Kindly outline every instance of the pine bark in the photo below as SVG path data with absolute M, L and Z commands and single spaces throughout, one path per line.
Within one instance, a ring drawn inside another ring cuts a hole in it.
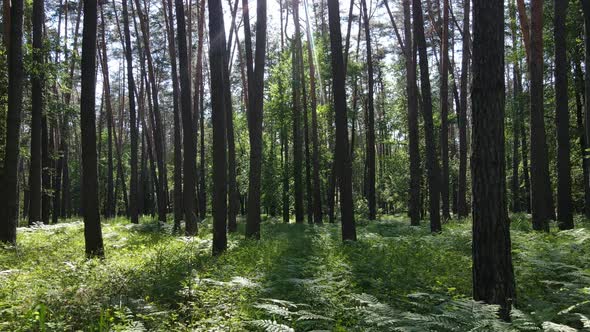
M 449 85 L 448 81 L 449 71 L 449 54 L 448 50 L 449 46 L 448 36 L 449 6 L 449 0 L 443 0 L 443 16 L 441 40 L 441 87 L 440 92 L 441 114 L 441 121 L 440 142 L 442 166 L 441 192 L 442 204 L 442 215 L 445 220 L 450 219 L 450 208 L 449 189 L 450 185 L 449 168 L 449 113 Z
M 374 74 L 372 54 L 371 39 L 369 16 L 367 7 L 366 0 L 361 0 L 366 45 L 367 73 L 368 77 L 367 84 L 368 88 L 367 97 L 367 110 L 366 114 L 367 118 L 366 125 L 366 145 L 367 181 L 367 199 L 369 211 L 369 220 L 376 220 L 376 200 L 375 179 L 376 175 L 375 154 L 375 127 L 374 123 L 375 119 L 374 112 Z
M 335 163 L 340 193 L 340 202 L 342 229 L 342 237 L 343 241 L 356 241 L 356 231 L 352 192 L 352 166 L 350 158 L 348 136 L 348 125 L 346 103 L 345 76 L 345 71 L 342 50 L 342 42 L 340 20 L 339 4 L 338 0 L 327 0 L 328 4 L 328 11 L 330 36 L 332 83 L 336 129 Z
M 31 140 L 30 151 L 29 196 L 30 200 L 29 207 L 29 226 L 41 221 L 42 207 L 42 167 L 43 123 L 43 65 L 44 61 L 43 56 L 43 44 L 44 0 L 34 0 L 33 5 L 32 21 L 33 29 L 33 69 L 31 75 L 31 84 L 32 88 L 31 101 Z
M 462 56 L 460 86 L 460 111 L 458 120 L 459 128 L 459 163 L 458 186 L 457 209 L 458 218 L 467 217 L 468 213 L 467 194 L 467 170 L 468 166 L 467 161 L 468 148 L 467 125 L 467 110 L 468 92 L 469 72 L 470 54 L 469 50 L 470 42 L 470 4 L 471 0 L 464 0 L 463 17 Z
M 260 239 L 260 197 L 262 157 L 262 150 L 263 146 L 262 137 L 264 78 L 264 68 L 266 56 L 267 18 L 266 0 L 257 0 L 256 44 L 255 59 L 253 57 L 248 6 L 247 0 L 243 0 L 244 20 L 244 34 L 246 50 L 246 57 L 248 84 L 248 101 L 247 116 L 249 132 L 250 146 L 250 163 L 248 197 L 248 212 L 246 228 L 246 237 Z
M 10 46 L 8 50 L 8 94 L 6 126 L 6 142 L 2 175 L 2 185 L 0 189 L 0 199 L 3 203 L 0 207 L 0 242 L 16 243 L 16 229 L 18 224 L 19 212 L 18 179 L 18 170 L 20 151 L 20 131 L 23 94 L 23 53 L 22 46 L 24 5 L 22 0 L 13 0 L 10 9 L 10 19 L 9 36 Z
M 566 49 L 567 45 L 566 24 L 567 9 L 569 0 L 556 0 L 554 3 L 554 16 L 555 86 L 556 116 L 557 138 L 557 171 L 558 175 L 557 194 L 557 215 L 558 225 L 561 230 L 574 228 L 571 196 L 571 187 L 572 177 L 571 177 L 569 124 L 568 89 L 568 70 Z
M 197 225 L 195 209 L 196 159 L 195 143 L 193 137 L 191 99 L 191 95 L 189 69 L 188 46 L 187 48 L 185 14 L 183 0 L 175 0 L 175 4 L 177 23 L 177 32 L 179 63 L 180 80 L 181 102 L 181 109 L 183 129 L 183 144 L 184 148 L 183 165 L 183 202 L 184 218 L 186 225 L 185 234 L 191 236 L 197 234 Z
M 422 96 L 422 113 L 424 121 L 424 127 L 426 151 L 426 165 L 428 177 L 429 199 L 430 227 L 433 234 L 442 230 L 440 218 L 440 195 L 439 172 L 439 165 L 436 150 L 435 131 L 433 119 L 431 88 L 429 73 L 425 35 L 424 34 L 424 22 L 423 18 L 422 5 L 420 0 L 413 0 L 413 12 L 414 34 L 419 57 L 420 73 Z
M 472 103 L 473 152 L 472 156 L 473 230 L 473 288 L 474 300 L 499 305 L 501 318 L 509 321 L 511 306 L 515 301 L 515 284 L 511 253 L 510 231 L 507 210 L 505 178 L 504 125 L 505 88 L 504 81 L 504 13 L 503 0 L 474 0 L 473 78 Z
M 544 119 L 543 70 L 543 0 L 532 0 L 531 4 L 531 39 L 530 44 L 531 48 L 529 65 L 531 85 L 530 90 L 530 106 L 531 150 L 531 189 L 532 215 L 533 229 L 540 230 L 549 231 L 549 222 L 553 213 L 553 199 L 549 173 L 548 154 Z
M 213 255 L 218 255 L 227 249 L 226 219 L 227 213 L 227 186 L 226 182 L 227 170 L 226 145 L 226 108 L 225 89 L 230 89 L 226 80 L 227 67 L 225 58 L 226 50 L 226 41 L 221 0 L 209 0 L 209 33 L 210 47 L 209 56 L 211 79 L 211 90 L 213 138 L 213 188 L 212 197 L 213 229 Z
M 84 191 L 82 198 L 82 204 L 84 224 L 84 232 L 86 253 L 87 257 L 104 257 L 104 252 L 99 210 L 98 184 L 96 138 L 95 111 L 96 67 L 97 5 L 96 0 L 84 0 L 84 10 L 81 67 L 81 82 L 80 107 L 82 162 L 82 187 Z

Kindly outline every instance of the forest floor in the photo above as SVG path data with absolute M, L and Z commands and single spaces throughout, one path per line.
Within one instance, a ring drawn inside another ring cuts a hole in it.
M 533 232 L 525 215 L 512 216 L 512 235 L 514 266 L 517 284 L 517 307 L 510 325 L 495 319 L 496 308 L 471 301 L 471 224 L 465 220 L 446 223 L 442 234 L 430 235 L 427 223 L 412 228 L 404 216 L 384 216 L 379 222 L 358 222 L 358 242 L 342 244 L 338 225 L 300 225 L 266 221 L 262 227 L 262 240 L 258 242 L 244 240 L 241 232 L 229 236 L 229 251 L 217 258 L 211 257 L 211 222 L 201 224 L 198 238 L 173 236 L 170 225 L 153 222 L 146 218 L 137 226 L 123 219 L 107 220 L 103 225 L 106 260 L 85 260 L 82 223 L 77 221 L 35 228 L 19 228 L 18 246 L 0 249 L 0 331 L 249 331 L 452 331 L 497 331 L 522 330 L 572 331 L 590 328 L 590 223 L 579 219 L 575 230 L 558 232 L 554 226 L 549 234 Z

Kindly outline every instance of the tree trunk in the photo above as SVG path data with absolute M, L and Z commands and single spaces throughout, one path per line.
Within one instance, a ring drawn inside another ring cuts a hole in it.
M 113 125 L 112 121 L 113 115 L 110 91 L 110 85 L 108 61 L 107 52 L 105 23 L 103 11 L 101 6 L 101 27 L 102 37 L 101 41 L 102 47 L 102 61 L 101 66 L 103 73 L 103 81 L 105 97 L 105 102 L 107 129 L 107 173 L 106 196 L 105 217 L 108 218 L 113 217 L 115 208 L 114 184 L 113 150 Z
M 151 87 L 151 95 L 154 119 L 155 120 L 154 133 L 154 144 L 156 152 L 158 171 L 158 186 L 157 190 L 158 204 L 158 220 L 164 222 L 168 219 L 166 217 L 168 204 L 167 195 L 167 173 L 165 153 L 166 149 L 164 135 L 164 126 L 159 106 L 158 87 L 156 80 L 149 38 L 148 24 L 148 20 L 141 9 L 139 0 L 135 0 L 137 11 L 139 17 L 143 40 L 144 51 L 148 67 L 149 87 Z
M 303 148 L 301 122 L 302 107 L 301 102 L 301 79 L 298 53 L 301 46 L 299 15 L 299 0 L 294 0 L 292 4 L 293 14 L 293 22 L 295 29 L 292 44 L 292 72 L 293 124 L 293 167 L 295 206 L 295 213 L 296 223 L 302 223 L 304 219 L 303 202 L 303 174 L 302 170 L 303 152 Z
M 532 0 L 531 19 L 531 43 L 530 61 L 529 66 L 531 83 L 530 92 L 530 99 L 531 155 L 531 190 L 532 212 L 533 229 L 540 230 L 549 231 L 549 220 L 552 215 L 553 205 L 552 200 L 553 200 L 549 174 L 548 155 L 544 120 L 543 91 L 543 33 L 542 29 L 543 21 L 543 0 Z
M 181 102 L 181 109 L 183 129 L 183 144 L 184 148 L 183 169 L 184 174 L 183 179 L 183 200 L 184 218 L 186 225 L 185 234 L 191 236 L 197 234 L 197 224 L 195 210 L 195 186 L 196 176 L 195 172 L 196 168 L 196 154 L 193 136 L 191 102 L 191 91 L 190 86 L 188 50 L 186 36 L 186 30 L 184 4 L 182 0 L 175 0 L 175 4 L 177 23 L 177 32 L 180 80 Z
M 218 255 L 227 249 L 226 219 L 227 213 L 227 186 L 226 182 L 227 170 L 226 147 L 226 123 L 227 108 L 225 91 L 229 89 L 227 73 L 226 52 L 226 41 L 221 0 L 209 0 L 209 30 L 210 50 L 209 58 L 211 74 L 211 93 L 213 137 L 213 190 L 212 195 L 213 227 L 213 255 Z
M 366 46 L 368 85 L 367 105 L 366 138 L 366 152 L 367 174 L 367 197 L 369 212 L 369 220 L 376 220 L 376 201 L 375 178 L 376 169 L 375 162 L 375 139 L 374 116 L 374 71 L 373 66 L 370 28 L 369 15 L 366 0 L 361 0 Z
M 458 121 L 459 125 L 459 165 L 458 186 L 457 213 L 460 218 L 467 217 L 468 213 L 467 194 L 467 160 L 468 148 L 467 125 L 467 109 L 469 73 L 469 64 L 470 60 L 469 56 L 470 32 L 470 4 L 471 0 L 464 0 L 464 7 L 463 32 L 462 47 L 463 51 L 462 56 L 460 89 L 461 90 L 460 99 L 460 112 Z
M 81 100 L 80 104 L 82 163 L 83 174 L 82 179 L 82 187 L 84 191 L 82 197 L 82 203 L 84 223 L 84 233 L 87 257 L 103 257 L 104 253 L 99 211 L 98 184 L 95 115 L 96 66 L 97 7 L 96 0 L 84 0 L 84 10 L 81 67 Z
M 510 233 L 505 191 L 504 112 L 505 93 L 504 78 L 504 0 L 474 0 L 473 77 L 472 101 L 473 152 L 472 156 L 473 230 L 473 292 L 475 300 L 500 305 L 500 317 L 509 321 L 511 306 L 515 301 L 515 284 L 511 253 Z
M 449 68 L 449 56 L 448 52 L 449 44 L 448 40 L 449 0 L 443 0 L 443 14 L 441 52 L 441 88 L 440 92 L 441 114 L 441 124 L 440 139 L 442 166 L 441 192 L 442 204 L 442 215 L 445 220 L 450 219 L 449 189 L 450 185 L 449 174 L 449 154 L 448 133 L 449 129 L 448 114 L 449 104 L 448 106 L 449 88 L 448 84 Z
M 585 97 L 584 99 L 585 105 L 584 109 L 585 137 L 585 141 L 588 145 L 590 141 L 590 70 L 587 69 L 590 68 L 590 0 L 581 0 L 584 16 L 584 24 L 585 28 L 584 31 L 585 59 L 584 68 L 586 68 L 584 78 L 584 93 Z M 588 153 L 586 150 L 584 154 L 584 159 L 589 165 L 588 167 L 590 168 L 590 159 L 588 159 Z M 586 185 L 590 186 L 590 182 L 587 182 Z
M 31 103 L 31 133 L 29 187 L 29 226 L 41 221 L 42 207 L 42 157 L 43 137 L 43 106 L 44 70 L 43 65 L 44 61 L 43 52 L 44 0 L 35 0 L 33 3 L 32 23 L 33 27 L 33 61 L 35 68 L 31 75 L 31 84 L 32 88 Z
M 520 187 L 519 168 L 520 164 L 519 151 L 521 124 L 520 124 L 522 116 L 522 84 L 521 71 L 519 65 L 519 61 L 516 57 L 513 64 L 513 98 L 512 103 L 513 113 L 512 117 L 513 139 L 512 168 L 512 186 L 511 190 L 512 196 L 512 208 L 513 212 L 521 212 L 520 197 Z M 516 9 L 512 1 L 510 4 L 510 22 L 512 41 L 513 54 L 516 55 L 519 48 L 519 44 L 516 32 Z
M 424 32 L 424 25 L 422 7 L 420 0 L 413 0 L 414 31 L 419 57 L 422 98 L 422 112 L 424 120 L 424 126 L 426 149 L 426 165 L 428 176 L 429 198 L 430 227 L 432 232 L 440 232 L 442 229 L 440 219 L 440 207 L 439 168 L 438 159 L 436 153 L 435 130 L 433 120 L 431 89 L 428 64 L 426 44 Z
M 580 146 L 580 149 L 582 153 L 582 163 L 584 183 L 583 182 L 584 190 L 584 213 L 586 218 L 590 218 L 590 161 L 586 158 L 584 158 L 588 144 L 585 135 L 585 131 L 582 99 L 584 94 L 584 81 L 579 57 L 574 62 L 575 89 L 576 109 L 576 116 Z
M 310 85 L 311 106 L 312 128 L 312 146 L 313 178 L 313 207 L 314 223 L 318 224 L 322 224 L 322 210 L 321 193 L 320 170 L 320 158 L 318 136 L 317 102 L 315 70 L 315 63 L 312 50 L 313 42 L 311 28 L 309 21 L 309 16 L 306 9 L 306 21 L 308 45 L 307 44 Z
M 263 146 L 262 135 L 264 79 L 264 68 L 266 56 L 267 17 L 266 0 L 257 0 L 257 7 L 256 40 L 256 52 L 254 62 L 253 57 L 248 6 L 247 0 L 243 0 L 244 22 L 244 35 L 246 50 L 246 57 L 248 84 L 248 99 L 249 103 L 247 116 L 250 142 L 250 163 L 248 197 L 248 212 L 246 230 L 246 237 L 260 239 L 260 197 L 262 157 L 262 150 Z
M 174 144 L 174 227 L 175 231 L 179 231 L 183 213 L 182 206 L 182 162 L 181 131 L 179 103 L 179 89 L 177 62 L 174 29 L 174 20 L 172 10 L 172 5 L 170 0 L 163 0 L 164 13 L 166 21 L 167 32 L 168 50 L 172 74 L 173 92 Z
M 134 93 L 135 89 L 135 83 L 133 75 L 133 63 L 130 31 L 129 24 L 129 17 L 127 4 L 127 0 L 123 0 L 122 3 L 124 32 L 125 42 L 125 55 L 127 66 L 128 100 L 129 104 L 130 124 L 129 122 L 131 142 L 130 179 L 130 191 L 129 212 L 132 223 L 139 223 L 139 217 L 137 205 L 138 199 L 137 191 L 138 185 L 138 178 L 137 180 L 138 170 L 137 162 L 138 156 L 138 126 Z
M 0 242 L 16 243 L 16 229 L 18 224 L 19 206 L 18 183 L 18 170 L 20 146 L 20 132 L 23 90 L 23 52 L 22 47 L 23 25 L 23 15 L 24 9 L 22 0 L 13 0 L 10 10 L 10 25 L 9 30 L 10 46 L 7 50 L 8 54 L 8 93 L 6 129 L 6 141 L 2 179 L 2 186 L 0 190 L 0 199 L 3 203 L 0 207 Z
M 346 103 L 346 98 L 344 65 L 342 53 L 342 43 L 339 6 L 338 0 L 328 0 L 329 25 L 330 33 L 332 83 L 336 129 L 335 163 L 338 175 L 338 180 L 340 192 L 340 202 L 342 225 L 342 237 L 343 241 L 349 240 L 356 241 L 356 232 L 352 191 L 352 167 L 349 150 L 348 141 L 348 125 Z
M 554 3 L 554 29 L 555 51 L 555 89 L 557 140 L 557 171 L 558 175 L 557 196 L 557 214 L 558 224 L 560 229 L 570 229 L 574 228 L 573 219 L 571 193 L 571 184 L 572 180 L 571 175 L 570 154 L 569 119 L 568 96 L 568 70 L 566 49 L 567 45 L 566 24 L 567 9 L 569 0 L 556 0 Z

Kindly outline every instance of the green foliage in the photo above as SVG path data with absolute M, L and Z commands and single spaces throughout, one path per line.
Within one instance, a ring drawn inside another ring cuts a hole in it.
M 531 232 L 527 215 L 515 215 L 511 217 L 514 264 L 518 288 L 517 309 L 512 311 L 512 324 L 496 319 L 497 308 L 471 300 L 471 225 L 464 221 L 450 221 L 441 235 L 432 236 L 427 225 L 412 228 L 403 217 L 385 217 L 377 222 L 359 221 L 359 242 L 342 244 L 338 225 L 313 226 L 277 223 L 271 218 L 263 225 L 261 242 L 246 240 L 239 234 L 230 235 L 229 252 L 219 257 L 210 257 L 211 227 L 208 221 L 201 225 L 200 236 L 195 238 L 177 237 L 172 234 L 171 226 L 144 219 L 140 225 L 132 225 L 123 219 L 109 220 L 104 225 L 106 260 L 85 260 L 81 221 L 19 230 L 18 246 L 0 250 L 0 331 L 68 331 L 80 329 L 90 331 L 243 331 L 536 331 L 568 331 L 588 329 L 590 313 L 590 232 L 586 221 L 577 219 L 577 230 L 557 232 L 555 226 L 549 234 Z

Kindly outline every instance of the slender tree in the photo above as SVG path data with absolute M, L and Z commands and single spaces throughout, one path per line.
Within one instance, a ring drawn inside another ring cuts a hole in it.
M 342 232 L 342 239 L 345 241 L 349 240 L 356 241 L 356 231 L 352 193 L 352 165 L 350 157 L 348 142 L 348 125 L 346 105 L 345 77 L 344 64 L 342 52 L 342 40 L 341 33 L 339 4 L 338 0 L 328 0 L 328 8 L 330 39 L 331 59 L 332 83 L 336 129 L 336 133 L 335 162 L 340 193 L 340 201 Z
M 174 29 L 174 21 L 172 9 L 172 5 L 170 0 L 163 0 L 164 13 L 166 20 L 168 50 L 172 74 L 173 100 L 173 115 L 174 135 L 173 139 L 174 145 L 174 192 L 173 196 L 174 206 L 174 227 L 177 232 L 180 228 L 180 223 L 183 218 L 182 201 L 182 149 L 180 116 L 179 97 L 179 86 L 176 51 Z
M 311 131 L 312 137 L 313 184 L 313 207 L 314 223 L 318 224 L 322 224 L 322 206 L 321 193 L 320 170 L 320 160 L 318 132 L 317 100 L 316 75 L 315 63 L 313 55 L 313 42 L 311 27 L 309 21 L 309 15 L 307 11 L 308 6 L 304 6 L 306 15 L 306 23 L 307 37 L 308 41 L 307 45 L 309 68 L 310 85 L 312 129 Z
M 472 97 L 472 128 L 473 148 L 471 168 L 472 172 L 473 214 L 473 289 L 474 299 L 501 306 L 500 315 L 503 319 L 508 320 L 512 304 L 515 300 L 515 283 L 512 263 L 510 235 L 505 189 L 504 116 L 505 89 L 504 80 L 504 0 L 474 0 L 473 78 Z
M 185 231 L 186 235 L 195 235 L 197 231 L 196 211 L 195 210 L 196 158 L 195 143 L 193 138 L 194 132 L 192 126 L 191 93 L 190 84 L 188 51 L 186 35 L 185 13 L 183 0 L 175 0 L 175 6 L 176 12 L 178 49 L 180 80 L 181 102 L 181 109 L 183 129 L 183 145 L 184 149 L 183 164 L 183 202 L 184 218 L 186 226 Z
M 102 6 L 101 9 L 101 31 L 102 61 L 101 66 L 103 74 L 103 87 L 105 95 L 106 123 L 107 121 L 107 175 L 106 194 L 105 217 L 108 218 L 113 217 L 115 208 L 114 185 L 114 175 L 113 152 L 113 130 L 112 119 L 113 115 L 110 91 L 110 85 L 109 70 L 107 52 L 105 20 Z
M 301 47 L 299 12 L 299 0 L 294 0 L 292 3 L 293 8 L 294 34 L 292 42 L 292 85 L 293 115 L 293 161 L 294 193 L 295 213 L 296 223 L 302 223 L 304 219 L 303 200 L 304 193 L 303 188 L 303 141 L 301 125 L 303 108 L 301 102 L 301 90 L 302 86 L 299 62 L 299 53 L 298 51 Z
M 96 138 L 95 111 L 96 69 L 97 5 L 96 0 L 84 0 L 84 10 L 82 46 L 81 69 L 80 119 L 81 125 L 82 171 L 82 187 L 84 191 L 82 198 L 82 207 L 84 223 L 84 234 L 87 257 L 104 257 L 104 252 L 99 210 Z
M 125 47 L 125 55 L 127 66 L 128 100 L 129 106 L 131 147 L 130 145 L 131 152 L 130 167 L 130 191 L 129 212 L 132 223 L 139 223 L 138 198 L 138 126 L 135 101 L 136 101 L 134 93 L 135 89 L 135 82 L 133 72 L 133 63 L 131 41 L 131 37 L 129 25 L 129 17 L 127 0 L 122 0 L 122 16 L 124 29 Z
M 424 22 L 423 18 L 422 5 L 420 0 L 413 0 L 413 11 L 414 35 L 419 57 L 420 73 L 422 96 L 422 113 L 424 120 L 424 128 L 426 148 L 426 166 L 428 174 L 429 200 L 430 226 L 432 232 L 440 232 L 442 229 L 440 219 L 440 205 L 439 163 L 436 152 L 435 131 L 433 120 L 431 89 L 427 55 L 426 42 L 424 32 Z
M 244 24 L 244 31 L 248 85 L 248 102 L 247 115 L 250 144 L 250 162 L 248 196 L 248 211 L 246 229 L 246 237 L 260 239 L 260 199 L 262 156 L 262 150 L 263 144 L 262 139 L 264 76 L 264 68 L 266 56 L 267 17 L 266 0 L 257 0 L 256 42 L 255 59 L 253 57 L 251 32 L 250 32 L 249 9 L 247 0 L 243 0 Z
M 8 95 L 6 125 L 6 143 L 4 151 L 4 160 L 2 172 L 2 185 L 0 189 L 0 209 L 0 242 L 15 243 L 19 212 L 18 177 L 20 130 L 23 93 L 23 53 L 22 46 L 24 5 L 22 0 L 12 0 L 10 8 L 10 25 L 7 45 L 9 43 L 8 54 Z
M 34 0 L 33 5 L 32 21 L 33 29 L 33 56 L 34 66 L 31 75 L 31 84 L 32 88 L 31 103 L 31 135 L 30 158 L 29 191 L 29 196 L 30 200 L 28 213 L 29 219 L 29 225 L 42 221 L 42 194 L 43 190 L 42 185 L 42 153 L 43 137 L 42 133 L 43 119 L 43 106 L 44 70 L 43 65 L 44 61 L 43 50 L 44 0 Z
M 226 41 L 221 0 L 209 0 L 209 34 L 210 46 L 209 57 L 211 77 L 212 118 L 213 130 L 213 193 L 212 197 L 213 225 L 213 254 L 218 255 L 227 249 L 227 226 L 226 222 L 227 210 L 227 186 L 226 182 L 227 172 L 226 145 L 226 111 L 225 89 L 229 89 L 228 82 L 226 82 L 227 67 L 224 59 L 226 50 Z
M 450 219 L 449 189 L 450 185 L 449 164 L 449 103 L 449 86 L 448 82 L 449 70 L 449 42 L 448 38 L 449 28 L 449 0 L 443 0 L 443 17 L 441 41 L 441 85 L 440 92 L 441 114 L 441 124 L 440 139 L 442 170 L 441 188 L 442 208 L 442 215 L 444 219 Z
M 558 197 L 557 202 L 557 214 L 558 224 L 560 229 L 570 229 L 574 226 L 573 222 L 571 192 L 571 177 L 569 123 L 568 92 L 568 70 L 566 50 L 567 45 L 566 26 L 566 17 L 569 0 L 556 0 L 554 3 L 554 24 L 555 56 L 555 87 L 557 142 L 557 166 L 558 178 L 557 193 Z
M 366 115 L 367 119 L 366 124 L 366 141 L 367 147 L 366 151 L 367 175 L 367 199 L 369 210 L 369 220 L 375 220 L 376 216 L 376 201 L 375 178 L 376 169 L 375 160 L 375 139 L 374 116 L 374 74 L 372 54 L 369 14 L 368 9 L 366 4 L 366 0 L 361 0 L 365 37 L 366 45 L 367 67 L 367 84 L 368 88 L 367 97 L 367 108 Z
M 464 0 L 463 13 L 462 57 L 460 85 L 460 99 L 458 123 L 459 127 L 459 167 L 458 182 L 457 213 L 459 217 L 466 217 L 468 213 L 467 200 L 467 156 L 468 152 L 467 121 L 467 110 L 469 72 L 470 54 L 469 50 L 470 42 L 470 7 L 471 0 Z
M 531 5 L 531 27 L 530 56 L 529 67 L 531 84 L 530 89 L 530 105 L 531 109 L 530 116 L 531 140 L 531 192 L 533 229 L 549 231 L 549 226 L 548 222 L 553 213 L 552 202 L 553 198 L 550 180 L 544 118 L 543 93 L 543 0 L 532 0 Z

